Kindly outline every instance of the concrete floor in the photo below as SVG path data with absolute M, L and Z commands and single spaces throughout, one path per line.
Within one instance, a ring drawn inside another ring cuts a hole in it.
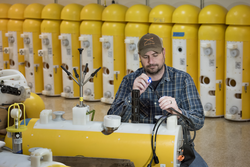
M 248 167 L 250 163 L 250 158 L 248 157 L 250 154 L 250 122 L 237 122 L 225 120 L 224 118 L 206 118 L 204 127 L 201 130 L 197 131 L 197 135 L 195 141 L 195 148 L 200 155 L 202 156 L 207 163 L 209 167 Z M 52 109 L 52 111 L 65 111 L 64 118 L 67 119 L 72 119 L 72 108 L 77 104 L 79 104 L 78 99 L 67 99 L 60 97 L 48 97 L 41 95 L 40 96 L 43 100 L 45 104 L 45 109 Z M 90 106 L 90 110 L 96 110 L 94 121 L 102 121 L 107 112 L 110 107 L 110 105 L 99 102 L 88 102 L 84 101 L 84 105 L 85 104 Z

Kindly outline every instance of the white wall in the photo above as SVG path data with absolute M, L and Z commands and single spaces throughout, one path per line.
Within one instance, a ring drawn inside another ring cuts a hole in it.
M 149 4 L 152 8 L 160 4 L 167 4 L 177 7 L 184 4 L 190 4 L 195 5 L 198 7 L 200 7 L 200 0 L 149 0 Z M 250 1 L 248 0 L 204 0 L 205 4 L 205 5 L 216 4 L 223 6 L 229 10 L 230 9 L 234 6 L 241 4 L 249 5 L 250 7 Z M 0 0 L 0 3 L 10 3 L 8 4 L 22 3 L 29 4 L 34 3 L 38 3 L 46 5 L 52 3 L 54 3 L 54 0 Z M 71 3 L 78 3 L 76 4 L 86 5 L 90 3 L 97 3 L 97 0 L 57 0 L 59 4 L 60 4 L 64 6 Z M 146 4 L 146 0 L 116 0 L 118 3 L 126 6 L 129 7 L 136 4 Z M 111 1 L 113 0 L 106 0 L 107 4 L 106 2 L 107 5 L 111 4 Z M 104 0 L 101 0 L 101 3 L 104 4 Z

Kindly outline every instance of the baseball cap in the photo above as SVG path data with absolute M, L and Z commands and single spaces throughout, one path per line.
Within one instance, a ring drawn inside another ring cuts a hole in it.
M 145 55 L 148 51 L 154 51 L 158 53 L 161 53 L 163 49 L 162 42 L 161 38 L 160 37 L 156 35 L 151 33 L 148 33 L 143 36 L 142 36 L 137 45 L 139 54 L 141 55 Z

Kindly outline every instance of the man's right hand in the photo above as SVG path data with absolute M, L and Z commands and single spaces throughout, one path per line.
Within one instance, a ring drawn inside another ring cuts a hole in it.
M 145 74 L 143 72 L 141 75 L 134 80 L 133 86 L 133 90 L 136 89 L 140 90 L 140 95 L 145 91 L 150 84 L 150 82 L 148 82 L 149 77 Z

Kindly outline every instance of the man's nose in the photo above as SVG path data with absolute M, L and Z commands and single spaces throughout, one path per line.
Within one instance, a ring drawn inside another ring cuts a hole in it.
M 154 64 L 154 58 L 150 56 L 149 55 L 148 62 L 150 64 Z

